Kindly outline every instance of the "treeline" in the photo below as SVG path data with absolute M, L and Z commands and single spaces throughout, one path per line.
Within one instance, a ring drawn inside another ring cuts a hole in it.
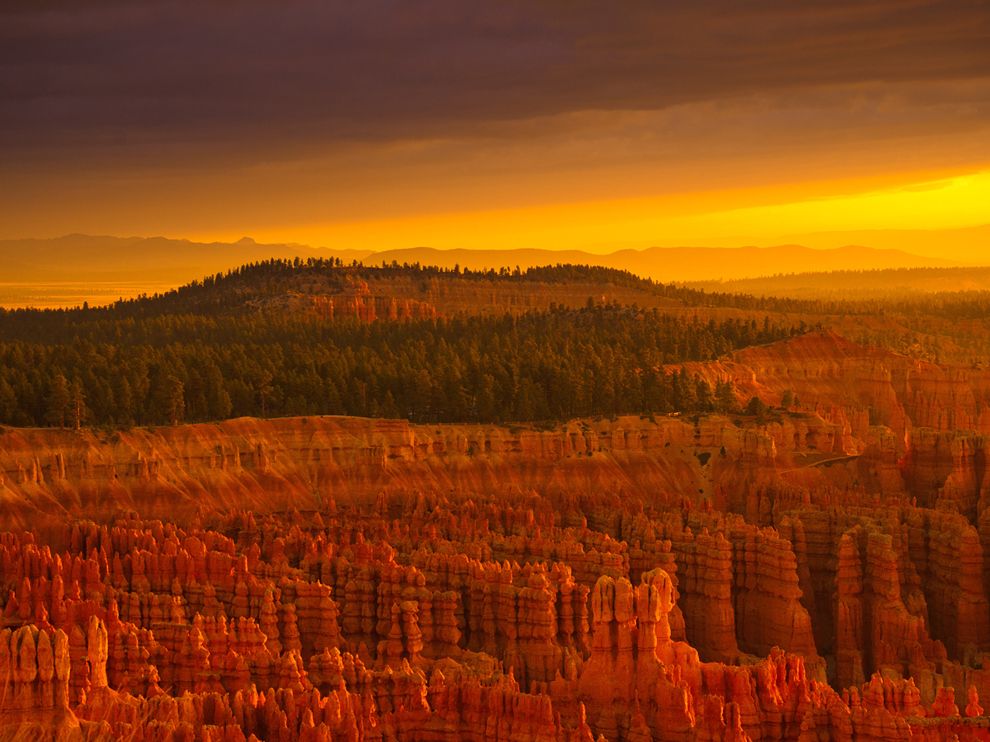
M 348 282 L 402 279 L 422 282 L 424 287 L 432 280 L 490 281 L 516 283 L 557 283 L 582 282 L 636 289 L 660 297 L 677 301 L 688 307 L 731 307 L 756 312 L 794 312 L 806 314 L 854 313 L 858 310 L 851 305 L 785 298 L 761 297 L 735 293 L 708 292 L 680 285 L 660 283 L 625 270 L 589 265 L 559 264 L 521 269 L 473 270 L 457 266 L 449 268 L 395 262 L 378 266 L 366 266 L 359 263 L 344 264 L 339 258 L 297 258 L 259 261 L 207 277 L 170 291 L 116 302 L 107 306 L 51 310 L 19 309 L 7 310 L 0 308 L 0 335 L 6 336 L 12 318 L 18 321 L 16 327 L 25 328 L 24 317 L 43 323 L 46 328 L 76 324 L 80 319 L 133 317 L 140 318 L 169 314 L 241 311 L 249 300 L 278 295 L 290 290 L 311 288 L 317 284 L 322 292 L 332 293 L 345 289 Z
M 779 313 L 813 317 L 872 315 L 985 319 L 990 308 L 990 290 L 954 291 L 950 290 L 910 293 L 900 282 L 928 280 L 932 286 L 966 280 L 968 271 L 975 271 L 969 282 L 990 282 L 990 268 L 964 269 L 941 268 L 852 271 L 812 274 L 779 274 L 771 277 L 724 282 L 660 283 L 625 270 L 589 265 L 559 264 L 527 268 L 476 270 L 394 262 L 377 266 L 344 263 L 338 258 L 260 260 L 162 293 L 114 302 L 108 306 L 50 310 L 0 308 L 0 336 L 31 326 L 52 330 L 61 327 L 73 328 L 80 320 L 142 318 L 172 314 L 242 311 L 251 300 L 281 295 L 293 290 L 334 294 L 356 281 L 381 282 L 397 279 L 421 282 L 424 287 L 431 281 L 507 282 L 521 284 L 585 282 L 634 289 L 682 303 L 686 307 L 733 308 L 752 313 Z M 786 292 L 789 281 L 805 282 L 808 278 L 825 282 L 835 297 L 757 295 L 775 289 Z M 898 291 L 885 292 L 885 284 L 891 283 Z
M 690 321 L 653 311 L 607 306 L 537 312 L 515 317 L 478 317 L 398 323 L 327 322 L 313 317 L 261 312 L 217 315 L 176 314 L 139 318 L 100 313 L 88 319 L 64 323 L 65 312 L 10 313 L 0 325 L 0 422 L 16 425 L 146 425 L 222 419 L 227 417 L 338 414 L 408 418 L 414 421 L 487 422 L 559 420 L 577 416 L 729 410 L 734 402 L 729 384 L 711 385 L 682 371 L 664 372 L 663 365 L 716 358 L 737 348 L 779 340 L 805 331 L 805 326 L 778 326 L 767 320 Z
M 704 296 L 702 291 L 659 284 L 626 271 L 597 266 L 562 264 L 525 269 L 473 270 L 456 266 L 452 268 L 395 262 L 378 266 L 366 266 L 357 262 L 345 264 L 338 258 L 272 259 L 246 264 L 223 273 L 218 273 L 169 291 L 115 302 L 107 306 L 51 310 L 18 309 L 8 310 L 0 309 L 0 324 L 7 318 L 30 316 L 53 327 L 59 320 L 71 322 L 98 317 L 149 317 L 166 313 L 211 312 L 243 308 L 246 300 L 282 294 L 289 290 L 318 285 L 322 292 L 332 293 L 347 289 L 348 282 L 405 279 L 421 281 L 424 287 L 432 280 L 494 281 L 512 283 L 565 283 L 579 281 L 633 288 L 674 298 L 681 298 L 692 304 Z

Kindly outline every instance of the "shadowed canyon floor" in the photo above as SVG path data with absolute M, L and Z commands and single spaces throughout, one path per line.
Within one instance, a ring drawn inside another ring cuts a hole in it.
M 710 379 L 731 377 L 741 401 L 756 394 L 775 407 L 760 414 L 578 419 L 556 427 L 434 424 L 342 417 L 255 419 L 110 432 L 4 428 L 0 443 L 0 739 L 559 740 L 785 740 L 990 739 L 990 722 L 979 701 L 990 696 L 990 476 L 990 371 L 945 367 L 858 345 L 821 331 L 689 367 Z

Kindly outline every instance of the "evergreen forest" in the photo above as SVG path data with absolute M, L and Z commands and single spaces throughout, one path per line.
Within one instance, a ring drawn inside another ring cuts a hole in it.
M 167 294 L 94 309 L 0 311 L 0 423 L 22 426 L 122 426 L 172 424 L 237 417 L 336 414 L 409 419 L 416 422 L 554 421 L 581 416 L 732 410 L 735 399 L 728 381 L 712 385 L 676 366 L 682 362 L 711 360 L 743 347 L 775 341 L 805 332 L 805 326 L 781 326 L 766 319 L 686 319 L 656 310 L 614 305 L 561 308 L 502 316 L 463 316 L 403 322 L 362 322 L 352 317 L 330 320 L 310 313 L 247 308 L 231 299 L 249 286 L 278 290 L 277 277 L 300 271 L 320 271 L 331 276 L 344 267 L 269 261 Z M 502 275 L 508 280 L 568 279 L 577 269 L 569 266 Z M 442 271 L 407 266 L 374 270 Z M 642 281 L 628 274 L 611 279 Z

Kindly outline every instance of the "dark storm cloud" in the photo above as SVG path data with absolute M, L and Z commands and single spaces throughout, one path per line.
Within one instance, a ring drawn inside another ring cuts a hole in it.
M 328 146 L 355 139 L 382 140 L 465 134 L 493 123 L 582 110 L 657 109 L 683 102 L 832 84 L 963 79 L 990 75 L 990 7 L 984 1 L 760 2 L 717 1 L 591 3 L 574 0 L 493 3 L 458 0 L 327 2 L 142 2 L 13 2 L 0 9 L 0 157 L 9 163 L 34 164 L 50 159 L 85 162 L 87 155 L 133 163 L 187 156 L 262 158 L 297 147 Z

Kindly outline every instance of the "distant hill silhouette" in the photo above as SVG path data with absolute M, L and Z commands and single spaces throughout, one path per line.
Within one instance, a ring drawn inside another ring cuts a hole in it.
M 202 243 L 164 238 L 93 236 L 76 234 L 52 239 L 0 240 L 0 306 L 73 306 L 86 302 L 99 304 L 174 287 L 201 277 L 270 258 L 338 257 L 346 263 L 359 261 L 372 266 L 395 262 L 476 269 L 525 268 L 561 263 L 586 264 L 624 270 L 662 282 L 729 281 L 776 274 L 822 271 L 958 266 L 957 262 L 900 251 L 857 246 L 821 250 L 795 245 L 764 247 L 655 247 L 642 250 L 627 249 L 603 255 L 576 250 L 513 249 L 501 250 L 440 249 L 420 247 L 372 252 L 357 250 L 332 250 L 296 244 L 260 244 L 247 237 L 233 243 Z
M 990 292 L 990 267 L 968 266 L 943 268 L 908 268 L 880 270 L 816 272 L 786 274 L 722 281 L 696 281 L 684 282 L 688 286 L 709 291 L 750 294 L 756 296 L 788 297 L 798 299 L 835 300 L 894 299 L 929 294 L 957 292 Z
M 860 244 L 879 249 L 900 249 L 916 255 L 967 261 L 979 260 L 975 256 L 990 255 L 990 223 L 968 227 L 927 230 L 923 229 L 882 229 L 804 233 L 786 236 L 786 241 L 817 248 L 848 244 Z
M 0 260 L 3 270 L 0 280 L 5 282 L 132 281 L 146 280 L 177 285 L 208 274 L 228 270 L 243 264 L 273 257 L 288 258 L 313 255 L 314 249 L 303 245 L 281 244 L 261 244 L 247 237 L 233 243 L 202 243 L 158 237 L 118 237 L 74 234 L 52 239 L 25 239 L 0 241 Z M 367 251 L 335 251 L 332 255 L 349 261 L 367 256 Z M 331 251 L 319 251 L 322 255 L 329 256 Z
M 599 265 L 633 272 L 639 275 L 661 281 L 731 280 L 783 273 L 820 271 L 959 266 L 959 262 L 916 255 L 898 250 L 879 250 L 863 246 L 848 246 L 827 250 L 817 250 L 798 245 L 782 245 L 767 247 L 654 247 L 642 250 L 627 249 L 607 254 L 595 254 L 577 250 L 558 251 L 535 249 L 500 250 L 495 251 L 462 249 L 442 250 L 424 247 L 376 252 L 364 258 L 368 264 L 384 261 L 413 262 L 450 267 L 456 264 L 476 270 L 503 266 L 524 268 L 558 262 Z

